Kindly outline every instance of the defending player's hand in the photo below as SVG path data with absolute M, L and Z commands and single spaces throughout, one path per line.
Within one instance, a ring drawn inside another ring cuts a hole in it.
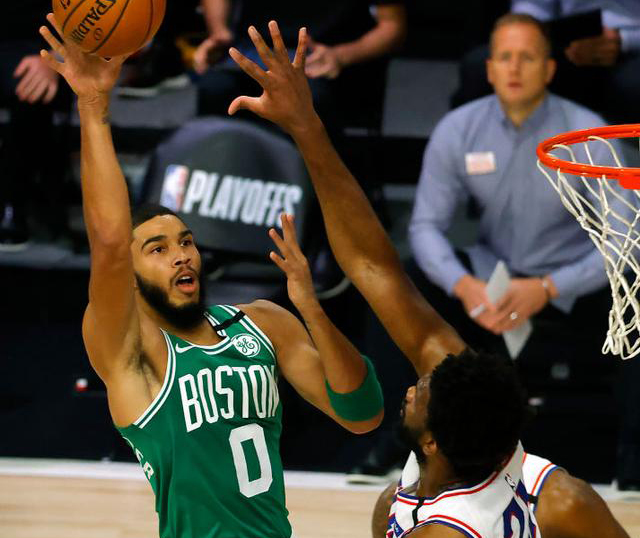
M 70 41 L 65 40 L 61 41 L 55 37 L 47 26 L 42 26 L 39 32 L 51 47 L 54 53 L 42 49 L 40 55 L 48 65 L 66 79 L 74 92 L 78 95 L 79 105 L 101 98 L 107 97 L 110 91 L 117 82 L 122 64 L 128 55 L 119 56 L 106 60 L 98 56 L 86 53 Z M 59 36 L 63 36 L 62 32 L 53 14 L 49 13 L 46 20 L 54 27 Z
M 286 275 L 288 280 L 287 285 L 289 298 L 301 313 L 307 308 L 319 306 L 308 263 L 298 244 L 293 215 L 281 214 L 283 236 L 281 237 L 275 229 L 269 229 L 269 235 L 279 250 L 280 256 L 275 252 L 270 252 L 270 258 Z
M 261 97 L 239 96 L 229 106 L 229 114 L 233 114 L 240 109 L 246 109 L 277 124 L 284 130 L 291 134 L 304 129 L 317 118 L 314 108 L 310 89 L 305 74 L 305 58 L 308 37 L 305 28 L 300 29 L 297 50 L 291 63 L 276 21 L 270 21 L 269 28 L 273 44 L 273 50 L 269 48 L 257 30 L 251 25 L 248 33 L 268 71 L 265 71 L 234 48 L 229 51 L 231 56 L 241 69 L 259 83 L 263 90 Z

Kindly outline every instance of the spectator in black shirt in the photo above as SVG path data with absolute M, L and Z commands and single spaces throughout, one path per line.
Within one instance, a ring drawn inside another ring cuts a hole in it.
M 312 39 L 306 70 L 309 77 L 316 106 L 324 120 L 334 129 L 338 129 L 348 120 L 360 126 L 373 127 L 379 124 L 384 87 L 387 55 L 401 47 L 406 34 L 406 15 L 402 0 L 327 0 L 323 2 L 299 2 L 252 0 L 201 0 L 210 35 L 199 47 L 195 56 L 195 70 L 203 75 L 199 82 L 199 113 L 204 114 L 225 114 L 232 98 L 241 93 L 259 94 L 259 87 L 241 73 L 227 55 L 228 48 L 232 45 L 253 59 L 258 60 L 246 30 L 251 25 L 264 32 L 270 20 L 278 20 L 286 46 L 295 49 L 299 27 L 306 27 Z
M 46 45 L 40 38 L 37 30 L 45 21 L 45 14 L 52 9 L 50 0 L 22 0 L 3 5 L 3 13 L 0 22 L 0 107 L 9 111 L 9 124 L 5 127 L 0 148 L 0 250 L 18 250 L 28 244 L 27 213 L 28 207 L 39 198 L 42 203 L 37 212 L 42 223 L 53 236 L 61 232 L 65 224 L 65 212 L 59 203 L 62 199 L 62 180 L 65 171 L 67 152 L 59 137 L 54 136 L 53 113 L 56 109 L 68 111 L 70 103 L 69 94 L 65 85 L 59 85 L 59 75 L 51 70 L 40 57 L 39 50 Z M 36 178 L 41 181 L 41 188 L 34 188 Z

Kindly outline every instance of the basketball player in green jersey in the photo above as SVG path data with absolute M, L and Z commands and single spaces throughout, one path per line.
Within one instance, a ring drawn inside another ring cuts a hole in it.
M 280 372 L 304 398 L 352 432 L 363 433 L 375 428 L 383 417 L 381 392 L 371 365 L 330 322 L 317 301 L 304 255 L 298 250 L 291 216 L 282 217 L 283 236 L 270 232 L 281 254 L 271 253 L 271 258 L 287 275 L 289 296 L 304 319 L 308 332 L 293 314 L 265 300 L 245 305 L 204 307 L 200 284 L 201 260 L 190 230 L 171 211 L 161 207 L 145 207 L 131 218 L 126 185 L 114 151 L 109 123 L 109 93 L 116 82 L 124 56 L 107 60 L 84 53 L 70 43 L 62 43 L 44 26 L 40 31 L 57 56 L 42 50 L 42 58 L 65 78 L 77 95 L 81 129 L 81 167 L 83 206 L 91 252 L 89 303 L 83 321 L 83 335 L 90 362 L 106 385 L 112 420 L 135 453 L 155 493 L 161 538 L 290 538 L 279 449 L 282 413 L 276 381 Z M 61 33 L 51 14 L 47 20 Z
M 277 124 L 291 135 L 303 155 L 319 200 L 332 250 L 341 268 L 363 295 L 396 343 L 413 365 L 420 377 L 427 375 L 449 354 L 456 355 L 465 349 L 465 344 L 456 333 L 425 300 L 405 273 L 397 254 L 363 192 L 334 149 L 321 122 L 314 109 L 304 71 L 304 60 L 307 43 L 306 30 L 301 30 L 295 58 L 290 62 L 276 23 L 272 21 L 269 26 L 274 48 L 269 48 L 254 27 L 249 28 L 249 34 L 267 69 L 262 69 L 233 48 L 229 52 L 239 66 L 263 87 L 261 97 L 240 96 L 230 104 L 229 114 L 241 109 L 249 110 Z M 543 538 L 629 538 L 627 534 L 615 519 L 602 499 L 588 484 L 560 470 L 549 475 L 540 492 L 535 515 Z M 375 509 L 373 524 L 374 538 L 384 537 L 394 485 L 380 497 Z M 458 532 L 439 525 L 423 529 L 430 536 L 461 536 Z

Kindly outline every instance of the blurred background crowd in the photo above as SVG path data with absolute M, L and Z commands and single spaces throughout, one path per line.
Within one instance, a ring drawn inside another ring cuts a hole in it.
M 285 407 L 282 451 L 285 467 L 345 471 L 353 482 L 385 482 L 407 455 L 393 434 L 400 402 L 415 374 L 337 267 L 327 247 L 321 219 L 295 148 L 284 134 L 246 113 L 229 118 L 225 112 L 234 96 L 258 94 L 258 86 L 238 69 L 226 53 L 232 45 L 259 63 L 245 29 L 252 24 L 264 33 L 268 20 L 277 19 L 287 46 L 295 50 L 298 29 L 305 25 L 311 38 L 306 67 L 315 105 L 338 149 L 374 204 L 419 289 L 471 345 L 513 355 L 536 412 L 525 438 L 525 449 L 550 459 L 579 477 L 601 483 L 616 479 L 621 489 L 640 489 L 640 364 L 600 354 L 611 300 L 602 259 L 536 167 L 535 148 L 540 141 L 557 133 L 615 123 L 640 123 L 640 4 L 635 0 L 464 0 L 450 3 L 409 0 L 328 0 L 321 3 L 245 0 L 168 0 L 165 22 L 152 42 L 128 60 L 112 101 L 112 119 L 116 148 L 128 181 L 132 203 L 160 200 L 196 223 L 209 274 L 209 302 L 236 303 L 263 297 L 287 305 L 286 290 L 282 278 L 255 244 L 265 218 L 245 206 L 236 221 L 211 201 L 215 187 L 212 175 L 297 184 L 306 201 L 295 207 L 320 297 L 340 327 L 374 360 L 385 392 L 386 419 L 379 431 L 354 439 L 281 386 Z M 0 313 L 0 424 L 0 456 L 20 456 L 131 459 L 109 421 L 103 388 L 87 362 L 80 335 L 80 321 L 86 298 L 89 259 L 80 206 L 77 121 L 70 89 L 42 61 L 38 52 L 44 45 L 37 32 L 51 6 L 49 0 L 22 0 L 5 6 L 0 24 L 0 265 L 3 283 Z M 485 287 L 499 260 L 504 262 L 511 276 L 508 304 L 494 314 L 486 304 Z M 520 351 L 507 350 L 502 335 L 529 322 L 533 330 Z M 640 166 L 637 148 L 623 142 L 615 147 L 628 165 Z M 268 210 L 274 199 L 256 194 Z

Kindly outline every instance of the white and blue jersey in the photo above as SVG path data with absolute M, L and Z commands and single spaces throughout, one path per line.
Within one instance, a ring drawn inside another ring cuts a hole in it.
M 546 460 L 533 456 L 526 456 L 520 443 L 505 466 L 482 482 L 473 486 L 447 490 L 432 498 L 420 497 L 408 493 L 419 478 L 419 470 L 414 454 L 407 462 L 394 497 L 390 512 L 387 538 L 404 538 L 417 528 L 434 524 L 444 525 L 455 529 L 468 538 L 540 538 L 540 534 L 532 511 L 529 504 L 530 497 L 523 475 L 523 462 L 531 462 L 527 480 L 533 479 L 538 492 L 548 475 L 556 467 Z
M 538 498 L 543 486 L 549 475 L 559 467 L 548 460 L 532 454 L 525 453 L 523 457 L 522 470 L 525 487 L 529 495 L 529 503 L 530 507 L 535 513 Z

